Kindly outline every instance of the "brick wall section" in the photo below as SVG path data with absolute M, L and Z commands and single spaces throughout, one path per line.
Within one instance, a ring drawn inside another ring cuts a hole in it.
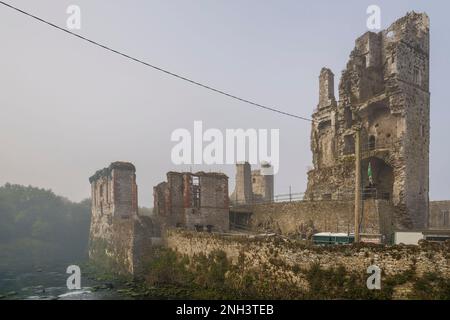
M 167 175 L 167 182 L 161 183 L 154 188 L 154 212 L 160 222 L 163 229 L 170 227 L 181 227 L 189 229 L 202 228 L 206 229 L 209 225 L 213 230 L 222 232 L 229 230 L 229 208 L 228 185 L 228 178 L 225 174 L 212 172 L 210 173 L 200 172 L 194 173 L 184 172 L 180 173 L 176 172 L 169 172 Z M 198 178 L 200 193 L 200 203 L 194 203 L 193 198 L 193 179 Z

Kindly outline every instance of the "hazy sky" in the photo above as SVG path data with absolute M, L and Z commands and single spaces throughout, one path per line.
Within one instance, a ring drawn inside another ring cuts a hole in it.
M 164 179 L 168 170 L 190 170 L 189 166 L 174 166 L 169 155 L 174 143 L 170 141 L 171 132 L 178 128 L 193 129 L 193 120 L 202 120 L 205 127 L 223 129 L 249 128 L 280 129 L 280 168 L 275 180 L 275 194 L 287 193 L 291 184 L 293 192 L 303 192 L 306 187 L 306 172 L 311 163 L 309 123 L 258 109 L 191 85 L 88 44 L 17 13 L 0 5 L 0 185 L 7 182 L 44 187 L 77 201 L 90 196 L 89 175 L 117 160 L 131 161 L 136 165 L 140 205 L 152 206 L 152 187 Z M 431 199 L 450 199 L 450 149 L 447 142 L 450 137 L 450 91 L 447 87 L 450 70 L 449 1 L 279 1 L 233 0 L 186 1 L 39 0 L 9 0 L 12 4 L 64 27 L 68 16 L 65 9 L 74 3 L 81 7 L 82 28 L 78 33 L 162 67 L 249 99 L 293 113 L 310 117 L 318 101 L 318 75 L 323 66 L 330 67 L 336 75 L 336 87 L 357 37 L 366 31 L 366 9 L 371 3 L 381 6 L 383 29 L 409 11 L 427 12 L 431 20 L 431 128 L 430 180 Z M 230 178 L 230 190 L 234 189 L 234 166 L 191 167 L 193 171 L 201 169 L 225 172 Z

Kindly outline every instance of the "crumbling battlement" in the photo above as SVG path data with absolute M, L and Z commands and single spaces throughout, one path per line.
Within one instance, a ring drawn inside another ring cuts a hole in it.
M 113 162 L 109 167 L 99 170 L 92 176 L 89 179 L 91 186 L 93 218 L 99 218 L 103 217 L 110 220 L 114 217 L 120 217 L 125 218 L 132 217 L 137 215 L 137 190 L 135 168 L 133 164 L 126 162 Z
M 429 200 L 429 142 L 430 126 L 429 122 L 430 104 L 429 81 L 429 20 L 426 14 L 420 14 L 412 12 L 395 22 L 387 29 L 378 33 L 368 32 L 357 39 L 346 68 L 343 72 L 339 85 L 339 99 L 337 103 L 334 94 L 334 75 L 328 68 L 322 69 L 319 79 L 319 102 L 314 114 L 311 135 L 311 145 L 314 169 L 308 172 L 308 185 L 305 198 L 312 199 L 334 199 L 339 194 L 353 194 L 355 177 L 354 167 L 355 138 L 355 129 L 361 129 L 363 197 L 389 200 L 396 209 L 393 218 L 394 229 L 422 229 L 427 228 Z M 373 181 L 369 180 L 368 171 L 369 163 L 371 168 Z
M 167 172 L 167 181 L 159 184 L 154 188 L 154 213 L 158 218 L 163 229 L 170 227 L 179 227 L 201 231 L 206 230 L 223 232 L 229 230 L 229 207 L 228 184 L 228 178 L 225 174 L 219 173 L 209 173 L 201 172 L 193 173 L 185 172 L 181 173 L 175 172 Z

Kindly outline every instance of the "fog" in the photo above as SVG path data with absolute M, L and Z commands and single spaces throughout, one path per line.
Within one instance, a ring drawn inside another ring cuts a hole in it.
M 0 185 L 7 182 L 48 188 L 75 201 L 89 197 L 90 189 L 88 178 L 97 170 L 116 160 L 130 161 L 136 165 L 140 206 L 152 206 L 152 187 L 164 179 L 167 170 L 224 171 L 230 178 L 230 192 L 234 187 L 234 166 L 174 165 L 171 160 L 171 150 L 175 143 L 170 141 L 171 133 L 178 128 L 193 130 L 194 120 L 202 121 L 205 129 L 280 129 L 279 171 L 275 178 L 275 193 L 300 192 L 305 191 L 307 167 L 311 165 L 310 126 L 308 122 L 260 109 L 206 90 L 103 50 L 4 7 L 0 6 L 0 180 Z M 336 88 L 356 38 L 366 31 L 366 9 L 373 1 L 265 1 L 138 1 L 84 0 L 70 1 L 54 0 L 28 1 L 22 0 L 9 3 L 64 27 L 68 16 L 65 9 L 74 3 L 81 7 L 81 27 L 80 34 L 153 64 L 236 95 L 295 114 L 310 117 L 318 101 L 318 76 L 323 65 L 331 68 L 336 76 Z M 430 196 L 432 200 L 449 199 L 450 172 L 447 168 L 450 151 L 446 144 L 449 134 L 449 90 L 445 88 L 450 72 L 450 44 L 447 26 L 449 3 L 405 1 L 377 1 L 382 11 L 382 28 L 386 27 L 412 9 L 427 12 L 431 20 L 431 117 Z

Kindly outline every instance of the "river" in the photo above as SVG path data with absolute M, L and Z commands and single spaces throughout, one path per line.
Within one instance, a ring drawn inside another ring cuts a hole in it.
M 117 293 L 118 285 L 110 282 L 105 284 L 105 282 L 99 281 L 92 277 L 84 275 L 81 269 L 81 290 L 69 290 L 66 285 L 67 278 L 71 275 L 65 273 L 68 264 L 59 263 L 51 266 L 29 267 L 22 267 L 11 270 L 0 270 L 0 299 L 19 300 L 108 300 L 129 299 L 129 297 Z

